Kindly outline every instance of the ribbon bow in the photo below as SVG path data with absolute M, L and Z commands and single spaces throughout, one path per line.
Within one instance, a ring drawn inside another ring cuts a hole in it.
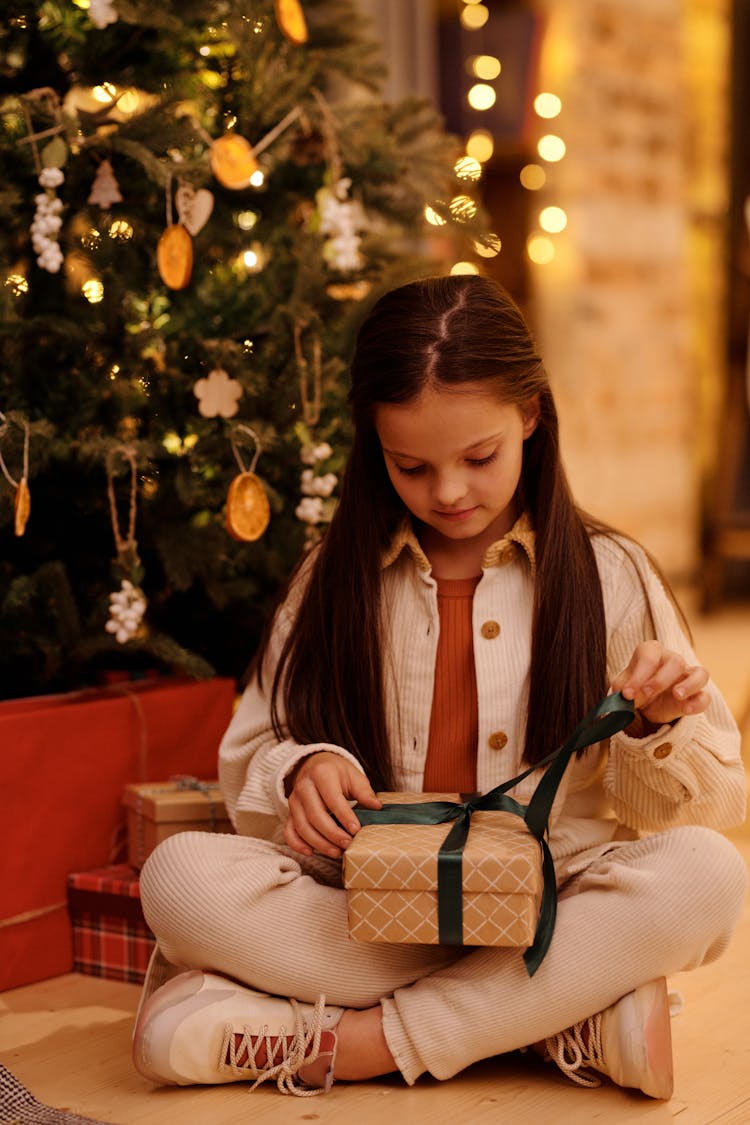
M 534 765 L 483 795 L 475 795 L 463 802 L 436 801 L 411 804 L 385 804 L 378 811 L 357 806 L 353 810 L 362 826 L 373 824 L 436 824 L 455 821 L 438 852 L 437 876 L 439 940 L 441 944 L 463 945 L 462 867 L 464 846 L 468 836 L 473 813 L 478 810 L 507 811 L 520 816 L 542 848 L 543 893 L 534 941 L 524 954 L 528 975 L 533 975 L 546 955 L 554 930 L 557 908 L 556 880 L 553 860 L 545 837 L 551 808 L 562 777 L 573 754 L 592 744 L 602 741 L 629 725 L 634 716 L 634 704 L 617 693 L 607 697 L 588 713 L 562 746 Z M 542 777 L 526 807 L 508 795 L 507 791 L 545 764 L 550 767 Z

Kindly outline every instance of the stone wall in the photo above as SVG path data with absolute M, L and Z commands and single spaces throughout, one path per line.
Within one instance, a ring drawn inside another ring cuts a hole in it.
M 564 455 L 575 494 L 584 507 L 633 534 L 655 553 L 670 577 L 691 578 L 698 564 L 702 486 L 708 435 L 715 427 L 716 388 L 722 381 L 720 310 L 723 284 L 720 257 L 722 192 L 727 173 L 722 158 L 725 127 L 727 0 L 550 0 L 540 62 L 539 88 L 559 94 L 564 107 L 560 117 L 548 125 L 566 141 L 567 155 L 551 166 L 538 205 L 557 204 L 567 211 L 568 228 L 555 238 L 556 257 L 545 266 L 532 266 L 533 318 L 560 407 Z M 716 271 L 716 277 L 696 280 L 694 271 L 700 264 Z M 696 160 L 711 156 L 714 168 L 696 171 Z M 702 97 L 698 113 L 690 104 Z M 691 64 L 701 58 L 700 74 Z

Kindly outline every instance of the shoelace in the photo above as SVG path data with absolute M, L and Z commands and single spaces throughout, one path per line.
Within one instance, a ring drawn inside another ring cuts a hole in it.
M 601 1035 L 602 1013 L 600 1012 L 547 1039 L 546 1044 L 547 1057 L 556 1064 L 565 1075 L 575 1083 L 585 1087 L 593 1088 L 601 1085 L 601 1080 L 585 1068 L 591 1066 L 597 1069 L 605 1068 Z M 679 990 L 670 990 L 668 994 L 669 1014 L 672 1019 L 682 1012 L 684 1005 L 684 996 Z M 588 1038 L 584 1041 L 583 1028 L 588 1028 Z
M 579 1085 L 591 1088 L 601 1086 L 601 1080 L 584 1068 L 591 1066 L 601 1069 L 604 1065 L 601 1031 L 602 1013 L 598 1013 L 545 1040 L 549 1057 L 570 1080 Z M 583 1036 L 584 1027 L 588 1029 L 587 1041 Z
M 280 1027 L 278 1033 L 271 1035 L 267 1025 L 255 1036 L 249 1027 L 243 1026 L 237 1043 L 237 1029 L 230 1023 L 225 1026 L 220 1055 L 220 1065 L 228 1065 L 236 1074 L 251 1069 L 257 1076 L 251 1090 L 264 1082 L 274 1078 L 280 1092 L 303 1096 L 311 1096 L 324 1093 L 328 1087 L 310 1088 L 294 1080 L 302 1066 L 311 1064 L 318 1058 L 325 1011 L 325 1001 L 322 995 L 317 1002 L 307 1023 L 303 1019 L 299 1006 L 295 1000 L 289 1000 L 294 1012 L 295 1024 L 293 1034 L 289 1035 L 285 1026 Z M 257 1054 L 265 1046 L 266 1061 L 262 1064 L 257 1063 Z

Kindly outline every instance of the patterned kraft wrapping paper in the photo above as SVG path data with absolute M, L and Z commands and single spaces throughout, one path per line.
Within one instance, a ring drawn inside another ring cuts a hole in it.
M 436 825 L 368 825 L 360 829 L 344 854 L 343 879 L 348 895 L 349 933 L 353 939 L 365 942 L 439 944 L 437 878 L 438 852 L 454 822 L 450 821 Z M 477 811 L 473 814 L 462 865 L 463 905 L 463 945 L 529 947 L 534 940 L 543 888 L 540 844 L 528 830 L 522 818 L 510 812 Z M 378 793 L 384 805 L 441 801 L 462 802 L 459 794 Z

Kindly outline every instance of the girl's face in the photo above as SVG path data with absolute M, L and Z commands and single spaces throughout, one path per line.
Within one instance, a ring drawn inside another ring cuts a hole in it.
M 422 540 L 428 555 L 431 543 L 443 550 L 464 550 L 472 539 L 484 548 L 508 532 L 517 518 L 514 499 L 521 473 L 523 442 L 536 428 L 539 406 L 535 398 L 522 408 L 499 400 L 480 383 L 467 384 L 459 391 L 429 389 L 407 404 L 378 404 L 374 414 L 375 427 L 380 439 L 389 476 L 398 495 L 414 517 L 424 525 Z

